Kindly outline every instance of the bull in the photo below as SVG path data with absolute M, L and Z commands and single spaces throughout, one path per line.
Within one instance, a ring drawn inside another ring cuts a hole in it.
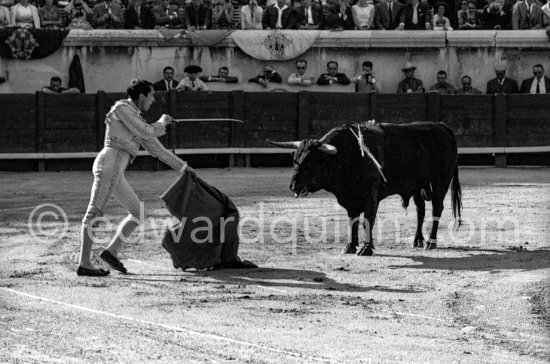
M 320 139 L 307 139 L 300 141 L 284 142 L 266 141 L 277 147 L 297 149 L 294 155 L 294 170 L 290 184 L 290 188 L 298 198 L 323 189 L 334 194 L 339 204 L 347 210 L 351 232 L 351 240 L 344 249 L 344 254 L 356 254 L 358 246 L 359 215 L 363 212 L 366 241 L 357 254 L 363 256 L 373 255 L 374 246 L 372 236 L 372 232 L 380 200 L 398 193 L 402 198 L 404 208 L 408 207 L 411 196 L 416 206 L 417 216 L 416 232 L 412 246 L 416 248 L 435 249 L 437 245 L 437 236 L 438 224 L 444 207 L 443 202 L 450 185 L 453 216 L 458 217 L 460 222 L 462 202 L 457 159 L 457 144 L 452 132 L 444 123 L 422 122 L 401 125 L 384 123 L 376 124 L 366 123 L 349 124 L 334 128 Z M 425 201 L 431 201 L 433 220 L 429 240 L 425 243 L 422 231 L 423 222 L 425 217 Z

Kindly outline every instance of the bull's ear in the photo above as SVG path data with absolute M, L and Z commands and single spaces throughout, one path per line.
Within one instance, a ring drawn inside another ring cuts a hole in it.
M 330 155 L 336 155 L 337 153 L 337 149 L 336 147 L 332 145 L 327 143 L 322 143 L 318 148 L 321 152 L 326 153 Z
M 295 141 L 281 142 L 277 142 L 266 139 L 267 142 L 274 146 L 282 148 L 293 149 L 298 149 L 301 145 L 301 141 Z

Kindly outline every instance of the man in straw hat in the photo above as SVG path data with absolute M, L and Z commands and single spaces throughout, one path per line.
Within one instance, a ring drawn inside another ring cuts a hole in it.
M 198 78 L 199 73 L 202 72 L 202 67 L 195 65 L 189 65 L 183 70 L 188 76 L 182 80 L 180 82 L 177 87 L 177 91 L 207 91 L 206 84 Z
M 405 73 L 406 77 L 405 79 L 399 82 L 398 86 L 397 93 L 423 93 L 424 91 L 423 82 L 415 77 L 414 79 L 414 74 L 416 67 L 410 62 L 406 62 L 405 67 L 401 70 Z
M 517 83 L 515 80 L 506 77 L 506 67 L 503 65 L 497 65 L 494 69 L 497 78 L 492 79 L 487 82 L 486 95 L 496 94 L 502 94 L 519 93 L 519 88 Z

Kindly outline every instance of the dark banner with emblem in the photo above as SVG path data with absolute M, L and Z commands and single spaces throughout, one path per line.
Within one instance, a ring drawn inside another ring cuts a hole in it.
M 18 59 L 38 59 L 47 57 L 58 50 L 62 44 L 69 31 L 57 29 L 39 29 L 17 28 L 8 28 L 4 29 L 0 29 L 0 57 Z

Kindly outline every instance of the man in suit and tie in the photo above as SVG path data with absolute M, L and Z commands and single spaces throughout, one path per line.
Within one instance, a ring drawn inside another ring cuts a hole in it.
M 388 0 L 382 1 L 375 5 L 375 21 L 374 19 L 375 28 L 379 30 L 391 30 L 395 29 L 398 25 L 399 19 L 401 14 L 402 4 L 395 0 Z
M 278 1 L 274 4 L 265 8 L 263 15 L 262 24 L 264 29 L 288 29 L 291 19 L 292 8 L 286 5 L 286 0 L 276 0 Z
M 175 89 L 178 85 L 180 81 L 174 80 L 174 70 L 172 67 L 168 66 L 164 68 L 163 73 L 164 78 L 158 82 L 154 83 L 154 90 L 157 91 L 167 91 L 171 89 Z
M 142 5 L 142 0 L 133 0 L 133 5 L 128 8 L 124 14 L 125 22 L 125 29 L 153 29 L 155 26 L 155 22 L 153 14 L 150 8 Z
M 523 0 L 525 1 L 520 1 L 514 4 L 512 14 L 512 26 L 513 30 L 534 29 L 542 29 L 543 13 L 541 7 L 536 0 Z
M 106 0 L 106 1 L 96 4 L 93 9 L 93 17 L 92 24 L 94 28 L 99 29 L 119 29 L 123 27 L 124 19 L 121 7 L 115 3 L 110 0 Z
M 420 2 L 419 0 L 410 0 L 405 6 L 404 4 L 402 11 L 401 10 L 400 22 L 397 28 L 399 30 L 431 30 L 431 17 L 428 3 L 424 1 Z
M 461 80 L 462 88 L 460 88 L 456 90 L 456 94 L 461 95 L 481 95 L 482 93 L 481 91 L 473 87 L 472 86 L 472 80 L 470 76 L 466 75 L 464 75 Z
M 496 76 L 497 77 L 487 82 L 486 95 L 499 94 L 508 94 L 519 93 L 519 89 L 518 85 L 516 81 L 510 78 L 505 77 L 506 73 L 506 67 L 503 65 L 499 65 L 494 68 Z
M 541 94 L 550 93 L 550 78 L 544 76 L 544 69 L 541 64 L 537 64 L 533 66 L 533 71 L 534 77 L 529 78 L 523 81 L 521 86 L 520 93 Z
M 324 25 L 324 20 L 323 11 L 320 5 L 311 1 L 313 0 L 302 0 L 303 4 L 303 8 L 305 23 L 299 27 L 304 30 L 313 29 L 323 29 Z

